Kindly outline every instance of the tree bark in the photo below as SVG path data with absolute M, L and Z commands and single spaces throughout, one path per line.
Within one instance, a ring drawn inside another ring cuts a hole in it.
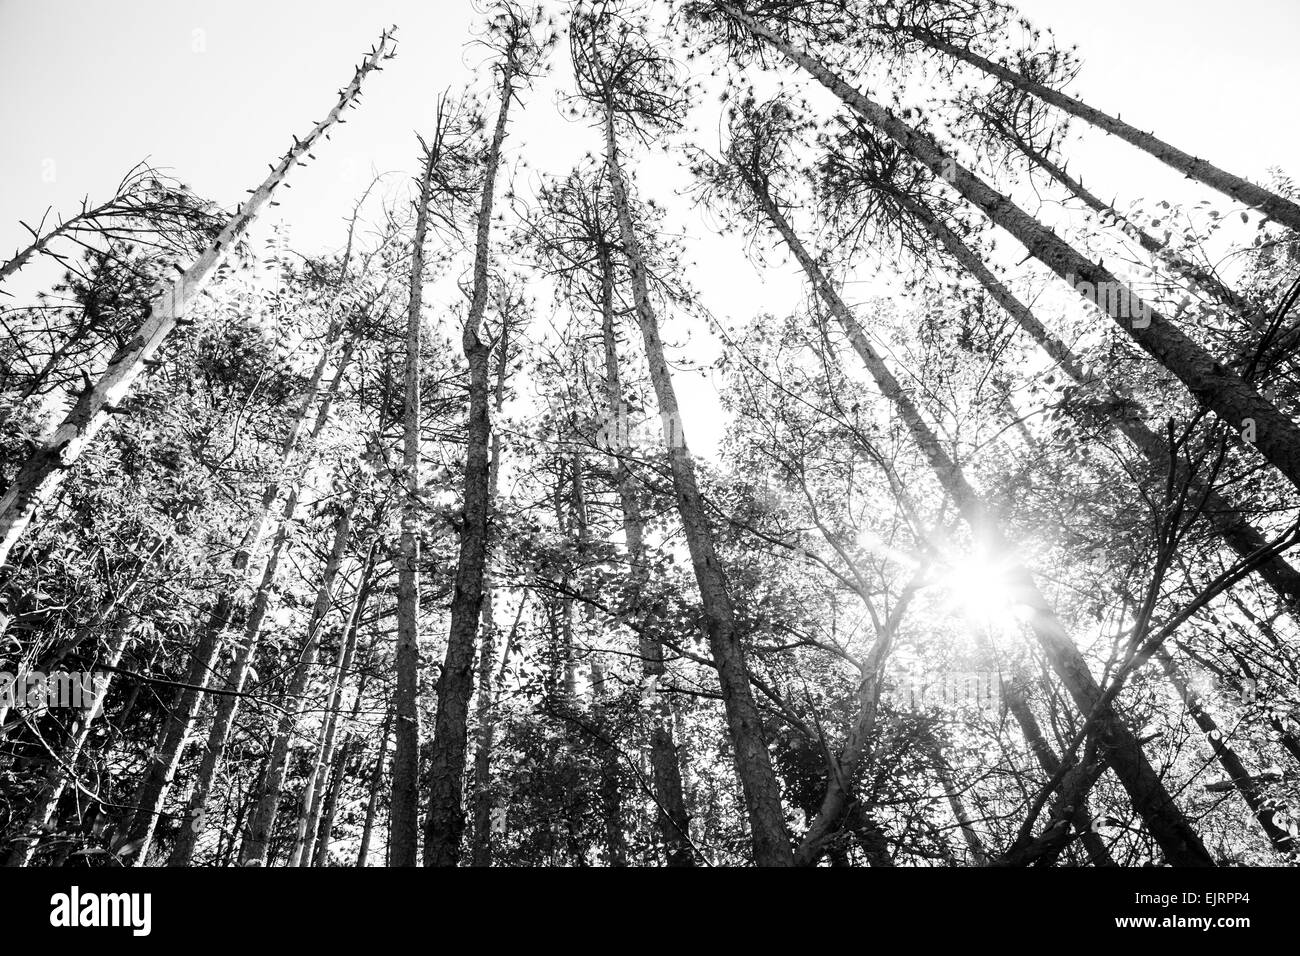
M 1011 714 L 1021 729 L 1024 738 L 1040 767 L 1049 780 L 1054 779 L 1061 768 L 1060 759 L 1046 740 L 1018 681 L 1013 680 L 1003 683 L 1003 697 Z M 1091 863 L 1099 867 L 1107 867 L 1116 865 L 1100 835 L 1093 828 L 1093 821 L 1086 805 L 1086 794 L 1081 794 L 1077 806 L 1069 816 L 1078 833 Z M 1065 816 L 1063 799 L 1058 799 L 1054 810 L 1058 816 Z
M 1241 509 L 1212 489 L 1208 488 L 1190 472 L 1185 462 L 1172 452 L 1167 442 L 1136 418 L 1102 408 L 1102 414 L 1147 460 L 1158 476 L 1173 466 L 1179 481 L 1190 484 L 1195 498 L 1204 497 L 1206 519 L 1217 534 L 1242 559 L 1251 559 L 1270 544 L 1264 535 L 1242 516 Z M 1082 365 L 1065 343 L 1044 326 L 1031 309 L 1021 302 L 991 270 L 979 255 L 925 205 L 904 194 L 895 194 L 901 204 L 939 240 L 960 266 L 981 284 L 989 294 L 1072 380 L 1085 385 L 1089 380 Z M 1284 608 L 1294 614 L 1300 607 L 1300 572 L 1281 556 L 1273 556 L 1257 564 L 1256 572 L 1278 595 Z M 1116 406 L 1119 400 L 1111 393 L 1107 405 Z
M 1166 790 L 1160 777 L 1148 762 L 1137 739 L 1108 702 L 1099 708 L 1103 694 L 1085 661 L 1052 608 L 1001 533 L 999 522 L 939 441 L 919 411 L 868 340 L 859 323 L 803 245 L 763 184 L 746 180 L 767 217 L 805 271 L 814 288 L 835 317 L 882 394 L 894 405 L 908 430 L 973 533 L 984 538 L 996 559 L 1006 561 L 1009 582 L 1018 602 L 1029 608 L 1031 629 L 1082 714 L 1094 720 L 1110 753 L 1110 761 L 1145 823 L 1170 862 L 1176 865 L 1214 865 L 1198 836 Z
M 301 142 L 295 138 L 293 145 L 197 260 L 151 302 L 144 322 L 133 337 L 111 357 L 106 370 L 92 387 L 85 390 L 50 438 L 41 445 L 22 466 L 0 500 L 0 565 L 6 563 L 10 551 L 25 531 L 38 507 L 49 499 L 67 471 L 128 396 L 133 385 L 183 318 L 193 300 L 197 297 L 267 203 L 293 167 L 303 159 L 319 138 L 324 137 L 359 93 L 362 80 L 388 54 L 391 38 L 387 30 L 363 61 L 329 113 Z
M 421 406 L 420 371 L 421 317 L 425 263 L 425 245 L 437 154 L 426 146 L 417 206 L 409 286 L 404 368 L 403 447 L 403 496 L 397 564 L 397 627 L 393 708 L 394 749 L 389 827 L 390 866 L 416 867 L 418 855 L 419 769 L 419 731 L 418 688 L 420 664 L 419 639 L 419 558 Z
M 488 544 L 489 480 L 490 400 L 489 373 L 490 345 L 479 337 L 488 301 L 491 221 L 496 180 L 514 89 L 516 63 L 512 52 L 503 64 L 500 89 L 501 101 L 484 168 L 484 181 L 478 212 L 472 296 L 461 342 L 468 361 L 470 402 L 464 484 L 464 512 L 447 647 L 437 686 L 437 705 L 430 769 L 429 803 L 424 830 L 426 866 L 456 866 L 460 858 L 464 823 L 463 790 L 467 748 L 468 704 L 473 691 L 473 665 L 483 594 Z
M 290 746 L 305 704 L 304 697 L 317 656 L 325 618 L 333 604 L 333 589 L 351 537 L 351 523 L 356 502 L 354 498 L 340 515 L 336 523 L 332 546 L 326 561 L 309 620 L 303 647 L 283 699 L 284 710 L 279 719 L 267 764 L 263 772 L 257 801 L 250 815 L 240 854 L 240 865 L 266 866 L 270 838 L 273 833 L 288 762 Z
M 134 800 L 135 813 L 130 822 L 126 840 L 138 843 L 134 853 L 137 863 L 145 860 L 151 847 L 157 822 L 162 814 L 170 788 L 205 695 L 197 688 L 206 688 L 226 642 L 225 632 L 238 609 L 229 586 L 222 588 L 197 642 L 184 683 L 164 721 L 159 745 L 146 770 Z M 282 474 L 294 461 L 301 434 L 317 396 L 339 330 L 336 325 L 331 330 L 308 385 L 305 396 L 281 444 L 278 466 Z M 279 475 L 264 487 L 257 509 L 231 559 L 232 572 L 240 578 L 248 574 L 253 555 L 272 522 L 272 508 L 280 492 Z M 328 404 L 340 381 L 338 376 L 330 386 L 330 397 L 322 403 L 322 411 L 328 413 Z
M 244 628 L 243 640 L 229 666 L 225 684 L 228 693 L 218 699 L 208 741 L 198 769 L 196 780 L 168 862 L 168 866 L 189 867 L 198 837 L 203 828 L 212 785 L 223 758 L 227 739 L 237 713 L 242 692 L 259 644 L 262 625 L 269 607 L 280 561 L 289 545 L 299 498 L 299 488 L 293 487 L 284 503 L 279 526 L 264 566 L 260 582 Z M 323 430 L 351 359 L 355 338 L 349 338 L 340 356 L 335 375 L 319 406 L 309 438 L 314 441 Z
M 684 798 L 679 757 L 674 735 L 669 700 L 657 690 L 666 672 L 662 645 L 649 628 L 637 628 L 642 675 L 649 696 L 648 723 L 651 764 L 657 808 L 656 821 L 668 867 L 695 866 L 694 850 L 689 837 L 689 817 Z M 614 318 L 615 271 L 608 247 L 602 245 L 598 252 L 601 275 L 601 329 L 605 368 L 604 386 L 607 409 L 607 429 L 615 438 L 610 458 L 619 500 L 632 588 L 630 610 L 638 614 L 648 576 L 644 538 L 644 522 L 636 481 L 624 458 L 623 432 L 619 424 L 624 421 L 624 406 Z
M 328 698 L 314 766 L 308 776 L 301 803 L 296 836 L 288 865 L 292 867 L 306 867 L 311 865 L 315 836 L 319 825 L 323 794 L 334 752 L 342 703 L 342 696 L 352 668 L 363 613 L 371 591 L 374 553 L 372 549 L 360 578 L 356 598 L 343 632 L 337 666 Z
M 493 707 L 495 692 L 494 672 L 496 628 L 494 612 L 494 594 L 489 575 L 485 574 L 485 589 L 482 606 L 482 635 L 479 653 L 478 681 L 475 714 L 476 727 L 473 772 L 472 828 L 471 833 L 471 865 L 475 867 L 490 867 L 490 822 L 491 812 L 490 783 L 491 753 L 495 735 Z M 509 362 L 509 323 L 503 306 L 494 402 L 495 412 L 499 415 L 503 407 Z M 500 432 L 493 432 L 491 442 L 491 455 L 489 467 L 489 502 L 497 499 L 502 449 Z M 503 651 L 501 667 L 503 672 L 515 634 L 513 628 Z M 521 599 L 520 614 L 526 601 L 526 595 Z
M 1100 263 L 1092 263 L 1004 195 L 998 193 L 944 151 L 933 139 L 897 118 L 842 79 L 817 58 L 789 43 L 774 31 L 720 0 L 717 4 L 736 21 L 801 67 L 855 112 L 944 180 L 1026 247 L 1029 253 L 1072 285 L 1085 300 L 1093 302 L 1158 363 L 1179 378 L 1198 401 L 1216 413 L 1230 431 L 1239 435 L 1252 423 L 1256 426 L 1254 447 L 1295 486 L 1300 489 L 1300 427 L 1238 375 L 1225 367 L 1130 290 Z
M 665 434 L 665 443 L 677 502 L 703 606 L 709 643 L 718 673 L 736 766 L 747 810 L 755 863 L 760 866 L 791 866 L 793 859 L 778 783 L 749 681 L 744 651 L 725 574 L 715 552 L 713 534 L 697 484 L 693 460 L 686 445 L 676 393 L 664 355 L 656 314 L 650 299 L 647 272 L 633 224 L 619 156 L 612 108 L 605 108 L 606 161 L 617 208 L 623 251 L 628 263 L 637 315 Z
M 336 748 L 329 776 L 329 782 L 317 824 L 313 828 L 315 832 L 315 847 L 313 857 L 313 867 L 320 868 L 328 866 L 334 821 L 341 793 L 345 783 L 347 768 L 354 746 L 354 739 L 350 731 L 356 724 L 365 690 L 368 675 L 363 675 L 358 687 L 351 713 L 347 720 L 348 732 L 341 746 Z
M 391 709 L 386 714 L 381 733 L 381 738 L 370 787 L 370 791 L 356 867 L 365 868 L 367 864 L 373 831 L 383 779 L 383 771 L 387 754 L 392 721 Z
M 1029 94 L 1115 136 L 1145 152 L 1186 176 L 1214 189 L 1294 230 L 1300 230 L 1300 206 L 1272 192 L 1178 149 L 1154 136 L 1090 106 L 1078 99 L 1037 82 L 1006 66 L 983 57 L 973 51 L 953 44 L 929 31 L 918 28 L 904 28 L 900 31 L 934 49 L 973 66 L 1018 90 Z

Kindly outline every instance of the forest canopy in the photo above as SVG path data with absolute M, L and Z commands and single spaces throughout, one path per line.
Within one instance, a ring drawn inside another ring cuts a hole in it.
M 384 30 L 320 100 L 321 118 L 300 117 L 241 196 L 205 196 L 151 160 L 127 170 L 111 195 L 68 209 L 19 211 L 28 240 L 0 265 L 0 854 L 9 866 L 913 866 L 1275 866 L 1300 858 L 1300 190 L 1281 168 L 1258 180 L 1214 165 L 1076 92 L 1085 54 L 999 0 L 501 0 L 479 7 L 456 87 L 431 92 L 405 167 L 355 187 L 337 233 L 305 245 L 266 223 L 352 114 L 384 109 L 385 64 L 402 54 L 398 27 Z M 1086 131 L 1161 169 L 1168 193 L 1102 194 L 1075 145 Z M 721 311 L 737 261 L 796 289 L 794 308 Z M 544 170 L 512 133 L 530 113 L 589 149 L 570 169 Z

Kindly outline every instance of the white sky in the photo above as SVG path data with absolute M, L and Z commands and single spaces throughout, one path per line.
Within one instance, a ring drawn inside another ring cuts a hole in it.
M 291 244 L 307 252 L 338 247 L 343 240 L 342 219 L 373 170 L 414 170 L 414 130 L 428 129 L 438 92 L 470 81 L 482 54 L 464 47 L 477 13 L 466 0 L 0 0 L 0 260 L 25 243 L 19 218 L 34 224 L 47 206 L 71 211 L 85 193 L 102 200 L 130 165 L 145 157 L 220 204 L 237 203 L 287 145 L 319 119 L 384 24 L 399 23 L 399 55 L 368 81 L 361 106 L 317 153 L 319 161 L 297 172 L 277 212 L 288 226 Z M 1300 84 L 1300 2 L 1296 0 L 1023 0 L 1021 10 L 1039 25 L 1053 27 L 1062 42 L 1079 44 L 1085 67 L 1074 93 L 1232 171 L 1256 179 L 1274 164 L 1300 173 L 1300 130 L 1292 100 Z M 690 276 L 717 314 L 743 321 L 758 310 L 793 307 L 799 287 L 790 264 L 777 264 L 765 280 L 717 242 L 707 242 L 706 266 Z M 1129 149 L 1095 139 L 1073 151 L 1072 169 L 1104 195 L 1200 199 L 1211 194 L 1189 189 L 1165 168 Z M 587 149 L 587 130 L 562 118 L 549 90 L 530 96 L 509 145 L 534 165 L 560 173 Z M 662 174 L 662 160 L 641 180 L 642 193 L 672 204 L 673 176 Z M 697 452 L 713 446 L 719 422 L 689 433 Z M 708 399 L 708 385 L 683 378 L 684 399 Z M 706 359 L 711 350 L 691 348 L 691 355 Z

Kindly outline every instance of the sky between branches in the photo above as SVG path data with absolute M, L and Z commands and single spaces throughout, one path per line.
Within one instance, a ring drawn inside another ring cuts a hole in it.
M 0 259 L 26 242 L 20 218 L 34 225 L 46 207 L 73 212 L 83 195 L 102 201 L 129 167 L 144 157 L 223 206 L 237 202 L 288 144 L 318 119 L 384 24 L 399 24 L 400 55 L 369 81 L 362 103 L 275 209 L 297 251 L 322 252 L 343 244 L 343 218 L 374 172 L 396 171 L 394 186 L 416 168 L 415 130 L 428 130 L 438 92 L 470 82 L 486 51 L 465 46 L 480 15 L 470 0 L 132 0 L 120 4 L 87 0 L 0 0 L 0 70 L 6 95 L 0 98 Z M 1278 115 L 1276 90 L 1300 89 L 1300 5 L 1293 0 L 1105 0 L 1022 0 L 1019 9 L 1039 26 L 1051 26 L 1062 44 L 1078 43 L 1085 67 L 1072 92 L 1234 172 L 1258 179 L 1272 166 L 1300 170 L 1300 131 L 1292 115 Z M 686 231 L 690 277 L 708 307 L 723 320 L 747 321 L 755 312 L 793 310 L 803 297 L 794 265 L 775 256 L 760 276 L 735 242 L 711 236 L 710 222 L 673 194 L 686 181 L 672 157 L 638 157 L 638 190 L 673 209 L 672 224 Z M 561 174 L 596 144 L 585 124 L 562 117 L 553 79 L 527 95 L 508 142 L 522 193 L 538 182 L 538 171 Z M 1072 164 L 1100 194 L 1192 201 L 1206 197 L 1145 156 L 1091 133 L 1071 147 Z M 708 329 L 681 323 L 667 327 L 681 354 L 703 364 L 717 353 Z M 679 385 L 687 402 L 702 408 L 715 407 L 707 375 L 682 375 Z M 694 421 L 690 440 L 697 452 L 713 450 L 724 423 L 705 414 Z M 699 146 L 717 146 L 716 105 L 705 104 Z M 33 268 L 16 293 L 39 288 L 51 271 Z M 450 308 L 435 297 L 429 308 L 453 319 Z

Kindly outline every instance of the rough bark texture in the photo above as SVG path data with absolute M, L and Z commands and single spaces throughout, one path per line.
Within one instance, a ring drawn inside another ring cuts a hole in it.
M 696 480 L 694 464 L 682 432 L 682 419 L 649 292 L 647 275 L 633 223 L 615 135 L 612 110 L 606 110 L 606 160 L 617 207 L 623 251 L 628 261 L 637 315 L 661 418 L 664 423 L 668 458 L 681 519 L 701 597 L 712 658 L 717 668 L 738 776 L 742 787 L 751 831 L 755 864 L 762 866 L 789 866 L 793 862 L 792 849 L 786 829 L 779 785 L 773 769 L 759 713 L 750 687 L 744 652 L 724 571 L 715 552 L 712 532 Z
M 1141 348 L 1182 381 L 1198 402 L 1215 412 L 1231 432 L 1239 434 L 1251 423 L 1255 423 L 1255 448 L 1294 485 L 1300 489 L 1300 427 L 1237 374 L 1218 362 L 1100 264 L 1089 260 L 1005 196 L 997 192 L 943 150 L 932 138 L 903 122 L 842 79 L 817 58 L 795 46 L 764 25 L 723 2 L 718 4 L 735 20 L 800 66 L 856 113 L 945 180 L 965 198 L 1024 245 L 1033 256 L 1072 285 L 1081 296 L 1109 315 Z
M 403 448 L 403 477 L 404 495 L 397 560 L 397 628 L 393 709 L 394 748 L 390 818 L 390 866 L 413 867 L 418 863 L 419 767 L 419 736 L 418 687 L 420 662 L 419 647 L 419 540 L 417 531 L 419 510 L 421 401 L 420 376 L 421 312 L 425 265 L 425 246 L 436 159 L 433 151 L 427 149 L 417 205 L 409 286 L 404 366 Z
M 689 835 L 689 817 L 684 796 L 679 758 L 673 732 L 671 708 L 666 695 L 658 693 L 658 685 L 666 673 L 662 645 L 648 628 L 638 628 L 638 644 L 642 673 L 650 700 L 648 714 L 650 754 L 657 808 L 657 827 L 663 843 L 668 866 L 695 866 L 695 857 Z M 630 604 L 634 613 L 639 609 L 640 597 L 648 576 L 644 538 L 644 521 L 635 479 L 623 456 L 625 449 L 616 446 L 611 457 L 619 500 L 633 592 Z M 601 273 L 601 310 L 608 430 L 618 437 L 621 433 L 616 424 L 623 419 L 623 398 L 614 319 L 614 271 L 609 249 L 601 247 L 599 254 Z
M 437 687 L 437 706 L 430 766 L 429 803 L 425 824 L 425 866 L 455 866 L 459 861 L 464 828 L 463 785 L 466 764 L 468 712 L 473 689 L 473 664 L 482 602 L 488 543 L 490 414 L 490 344 L 479 339 L 488 300 L 491 220 L 497 173 L 512 99 L 515 62 L 507 57 L 500 85 L 501 101 L 485 165 L 483 190 L 478 211 L 472 297 L 461 341 L 468 361 L 470 401 L 464 486 L 463 520 L 447 648 Z

